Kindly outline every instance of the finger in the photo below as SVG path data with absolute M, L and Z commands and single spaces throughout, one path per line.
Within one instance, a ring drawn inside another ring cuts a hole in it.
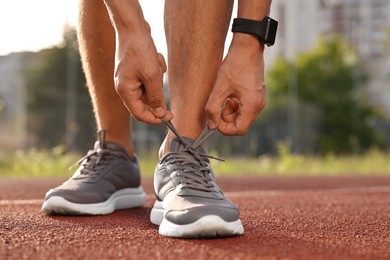
M 221 117 L 222 110 L 221 102 L 219 102 L 210 97 L 205 109 L 207 117 L 207 124 L 210 129 L 214 129 L 218 128 L 218 127 Z
M 218 129 L 222 134 L 227 135 L 237 135 L 241 136 L 246 134 L 250 128 L 254 120 L 255 119 L 249 118 L 240 113 L 237 113 L 234 121 L 232 122 L 228 122 L 221 120 L 220 125 L 219 123 Z
M 213 91 L 210 96 L 207 104 L 205 109 L 207 117 L 207 124 L 210 129 L 214 129 L 218 128 L 218 126 L 221 120 L 222 111 L 226 101 L 229 95 L 229 93 L 221 91 L 218 91 L 218 89 L 222 89 L 217 87 L 218 81 L 217 79 L 217 82 L 215 86 Z
M 226 103 L 224 111 L 218 128 L 221 133 L 225 135 L 245 135 L 256 118 L 257 114 L 253 106 L 246 103 L 242 103 L 235 99 L 229 99 Z
M 221 133 L 227 135 L 243 135 L 247 133 L 253 123 L 256 119 L 258 115 L 264 108 L 266 104 L 265 84 L 264 82 L 257 95 L 252 95 L 245 98 L 241 97 L 240 101 L 241 100 L 246 100 L 245 103 L 240 102 L 239 99 L 231 98 L 232 101 L 227 101 L 221 118 L 222 118 L 221 122 L 218 128 Z
M 147 110 L 147 106 L 143 100 L 143 94 L 142 87 L 140 87 L 131 93 L 122 91 L 120 94 L 121 99 L 122 98 L 124 104 L 133 117 L 137 120 L 153 124 L 157 124 L 157 121 L 155 117 L 150 111 L 144 111 Z
M 117 88 L 118 93 L 122 100 L 125 106 L 133 117 L 137 120 L 152 124 L 161 124 L 161 120 L 157 119 L 150 110 L 150 108 L 145 100 L 147 101 L 145 97 L 146 97 L 145 92 L 143 84 L 136 88 L 131 88 L 134 90 L 130 91 L 126 90 L 123 86 L 118 85 Z M 132 84 L 138 85 L 142 83 L 139 82 L 133 82 Z
M 159 64 L 164 74 L 166 72 L 167 68 L 167 67 L 164 57 L 161 53 L 158 53 L 158 56 Z
M 147 98 L 145 86 L 142 84 L 141 86 L 142 94 L 141 99 L 143 103 L 149 107 L 150 107 L 148 102 L 148 98 Z
M 157 71 L 151 74 L 153 76 L 142 79 L 145 86 L 145 90 L 147 98 L 148 103 L 151 109 L 150 111 L 154 114 L 154 116 L 158 118 L 163 117 L 165 116 L 166 112 L 166 106 L 162 88 L 163 84 L 163 80 L 162 76 L 163 74 L 159 68 L 158 73 Z
M 151 124 L 153 124 L 157 125 L 162 123 L 162 121 L 154 115 L 153 111 L 141 101 L 142 102 L 132 102 L 128 107 L 128 108 L 132 115 L 136 120 Z M 172 113 L 168 113 L 167 112 L 165 118 L 170 121 L 173 117 Z
M 127 106 L 125 101 L 124 103 L 128 109 L 135 119 L 148 123 L 155 124 L 161 124 L 162 122 L 161 120 L 154 115 L 152 109 L 149 104 L 147 99 L 146 92 L 144 85 L 142 84 L 138 89 L 139 92 L 132 97 L 134 98 L 130 98 L 130 95 L 126 95 L 122 97 L 124 98 L 122 99 L 131 100 L 128 104 Z M 167 121 L 172 120 L 174 116 L 173 115 L 170 111 L 167 111 L 165 115 L 164 116 Z M 153 118 L 149 118 L 151 113 L 152 116 L 153 114 Z M 150 112 L 145 112 L 144 110 L 148 110 Z M 137 102 L 137 100 L 139 100 L 142 102 Z
M 226 122 L 229 123 L 231 123 L 235 121 L 238 114 L 237 114 L 239 107 L 239 103 L 233 99 L 232 98 L 228 98 L 226 101 L 221 114 L 221 119 Z
M 258 115 L 263 109 L 265 106 L 265 99 L 262 99 L 258 106 L 240 105 L 242 104 L 236 103 L 240 106 L 233 108 L 231 104 L 227 108 L 230 113 L 225 115 L 222 119 L 218 127 L 220 132 L 225 135 L 239 135 L 241 136 L 246 134 L 256 119 Z M 229 104 L 231 103 L 226 103 Z

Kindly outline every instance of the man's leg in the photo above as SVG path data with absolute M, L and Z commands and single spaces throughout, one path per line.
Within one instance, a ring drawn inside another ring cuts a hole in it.
M 205 107 L 214 84 L 222 60 L 224 43 L 231 15 L 232 1 L 216 0 L 185 1 L 175 0 L 166 2 L 166 30 L 168 46 L 168 66 L 171 106 L 174 117 L 173 124 L 166 122 L 170 130 L 160 152 L 161 159 L 156 167 L 154 185 L 157 198 L 151 213 L 151 222 L 160 226 L 159 233 L 166 236 L 179 237 L 185 238 L 231 236 L 239 235 L 244 232 L 239 216 L 239 212 L 236 206 L 224 196 L 217 184 L 206 153 L 201 144 L 203 137 L 207 138 L 207 132 L 202 132 L 206 122 Z
M 211 1 L 205 0 L 193 1 L 167 0 L 165 8 L 165 26 L 168 49 L 168 69 L 171 104 L 171 108 L 174 115 L 173 123 L 182 135 L 194 139 L 198 136 L 204 127 L 206 122 L 205 107 L 213 86 L 215 82 L 217 73 L 222 61 L 225 40 L 231 16 L 233 1 L 223 0 L 215 0 Z M 174 137 L 170 132 L 160 155 L 164 154 L 167 151 L 169 140 Z
M 45 201 L 42 207 L 43 211 L 52 214 L 76 215 L 81 214 L 95 215 L 108 214 L 118 209 L 137 207 L 145 202 L 146 196 L 140 184 L 140 173 L 138 163 L 134 153 L 130 132 L 130 116 L 122 101 L 117 94 L 114 87 L 113 78 L 115 47 L 115 37 L 113 28 L 110 22 L 106 8 L 102 0 L 80 0 L 79 29 L 79 39 L 82 61 L 93 105 L 99 133 L 99 139 L 94 148 L 83 159 L 75 173 L 68 181 L 48 192 L 45 197 Z
M 98 129 L 104 129 L 106 132 L 106 137 L 107 141 L 112 141 L 124 147 L 129 155 L 133 158 L 134 152 L 130 128 L 130 116 L 121 99 L 115 91 L 113 79 L 114 71 L 115 43 L 115 33 L 108 16 L 107 10 L 102 0 L 80 0 L 79 27 L 78 34 L 81 56 L 89 90 L 93 105 Z

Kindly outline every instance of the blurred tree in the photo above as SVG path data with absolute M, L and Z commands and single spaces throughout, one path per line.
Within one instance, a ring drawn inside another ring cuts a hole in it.
M 30 144 L 39 148 L 51 147 L 66 143 L 69 149 L 85 150 L 90 148 L 91 144 L 96 137 L 95 132 L 94 119 L 90 99 L 87 88 L 85 86 L 85 80 L 80 60 L 77 43 L 77 35 L 75 29 L 71 28 L 65 28 L 64 38 L 62 46 L 52 48 L 43 50 L 36 54 L 34 61 L 30 67 L 26 82 L 28 89 L 28 123 Z M 72 136 L 73 140 L 68 141 L 69 131 L 73 131 Z M 70 110 L 69 106 L 74 106 Z
M 377 109 L 367 102 L 362 87 L 365 81 L 365 77 L 359 65 L 356 53 L 338 36 L 329 40 L 320 40 L 315 49 L 301 54 L 291 63 L 284 59 L 279 59 L 267 73 L 267 84 L 273 88 L 268 88 L 272 112 L 272 103 L 279 104 L 287 101 L 287 96 L 293 94 L 296 101 L 318 109 L 321 125 L 318 140 L 318 150 L 323 153 L 333 152 L 337 153 L 362 151 L 374 146 L 379 148 L 384 145 L 382 140 L 369 123 L 380 117 Z M 293 71 L 296 89 L 291 92 L 291 77 Z M 297 118 L 301 118 L 301 113 L 297 111 Z M 285 106 L 289 109 L 295 109 L 290 106 Z

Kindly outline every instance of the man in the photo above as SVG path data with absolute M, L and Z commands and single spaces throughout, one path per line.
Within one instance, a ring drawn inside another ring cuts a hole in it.
M 159 234 L 176 237 L 208 237 L 240 235 L 244 232 L 237 207 L 227 199 L 217 186 L 207 155 L 202 146 L 203 142 L 214 129 L 226 135 L 244 135 L 265 105 L 265 93 L 263 57 L 264 43 L 255 34 L 235 32 L 227 55 L 222 62 L 224 44 L 231 16 L 233 1 L 223 0 L 199 0 L 193 1 L 165 0 L 165 28 L 168 51 L 169 88 L 171 101 L 171 111 L 167 110 L 162 91 L 163 75 L 167 69 L 163 56 L 156 51 L 148 24 L 144 19 L 141 7 L 137 0 L 80 0 L 79 31 L 80 51 L 99 131 L 99 138 L 94 147 L 80 162 L 80 167 L 67 182 L 49 191 L 46 195 L 43 210 L 48 213 L 67 214 L 108 214 L 117 209 L 137 207 L 145 203 L 146 197 L 140 183 L 140 175 L 131 135 L 129 111 L 135 119 L 152 124 L 165 123 L 170 129 L 160 149 L 154 182 L 156 201 L 151 213 L 151 221 L 159 226 Z M 237 17 L 260 21 L 269 14 L 271 0 L 239 0 Z

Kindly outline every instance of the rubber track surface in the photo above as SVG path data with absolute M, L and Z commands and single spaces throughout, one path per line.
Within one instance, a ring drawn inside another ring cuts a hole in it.
M 61 183 L 64 179 L 0 179 L 0 259 L 189 259 L 386 259 L 390 259 L 390 177 L 217 177 L 218 182 L 228 197 L 238 205 L 245 230 L 244 236 L 221 239 L 198 239 L 188 240 L 167 238 L 158 235 L 157 227 L 149 222 L 149 214 L 153 203 L 152 178 L 143 178 L 143 185 L 149 196 L 144 207 L 128 210 L 122 210 L 106 216 L 80 217 L 48 216 L 40 211 L 43 196 L 48 189 Z

